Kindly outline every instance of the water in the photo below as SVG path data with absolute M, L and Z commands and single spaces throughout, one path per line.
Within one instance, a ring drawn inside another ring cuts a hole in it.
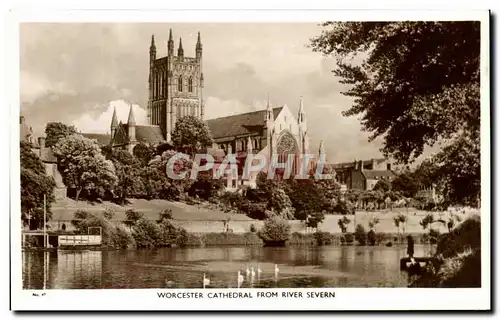
M 208 288 L 237 288 L 237 270 L 242 272 L 245 279 L 241 287 L 278 287 L 282 288 L 331 287 L 404 287 L 408 285 L 408 274 L 399 270 L 399 259 L 405 256 L 406 247 L 400 246 L 389 247 L 381 246 L 371 247 L 347 246 L 328 246 L 324 247 L 288 247 L 280 248 L 246 247 L 184 248 L 166 248 L 150 250 L 112 251 L 69 251 L 47 252 L 23 252 L 23 288 L 28 289 L 51 289 L 132 288 L 203 288 L 203 272 L 210 281 Z M 424 256 L 429 254 L 429 246 L 415 245 L 415 256 Z M 247 276 L 246 269 L 251 270 L 252 265 L 255 271 L 259 266 L 262 271 L 260 277 L 256 271 L 255 277 Z M 279 268 L 278 278 L 274 276 L 275 263 Z

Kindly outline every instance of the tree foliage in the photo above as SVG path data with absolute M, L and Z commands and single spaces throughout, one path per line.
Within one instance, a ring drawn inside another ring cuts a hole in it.
M 264 225 L 260 230 L 258 234 L 260 238 L 267 242 L 283 242 L 287 240 L 290 236 L 290 232 L 291 228 L 287 220 L 280 217 L 276 215 L 274 215 L 264 221 Z
M 172 134 L 172 141 L 177 150 L 193 156 L 195 152 L 202 148 L 212 147 L 213 141 L 211 133 L 207 124 L 201 120 L 193 116 L 185 116 L 180 118 L 176 121 L 175 128 Z
M 44 207 L 44 194 L 46 198 L 47 219 L 51 219 L 51 205 L 55 200 L 53 191 L 55 186 L 53 178 L 46 175 L 45 169 L 44 165 L 38 156 L 31 151 L 29 144 L 21 141 L 20 146 L 21 192 L 21 211 L 24 218 L 28 215 L 33 224 L 31 225 L 39 226 L 43 221 Z
M 68 186 L 76 188 L 77 192 L 76 197 L 77 201 L 80 194 L 83 189 L 94 189 L 100 192 L 105 191 L 112 191 L 116 184 L 117 180 L 115 169 L 112 162 L 103 156 L 99 147 L 95 142 L 78 134 L 75 134 L 61 139 L 53 148 L 54 155 L 58 158 L 58 164 L 59 170 L 62 174 L 64 183 Z
M 354 99 L 352 107 L 344 112 L 345 116 L 361 116 L 361 123 L 365 131 L 371 132 L 370 140 L 383 136 L 383 151 L 403 163 L 411 162 L 423 153 L 425 146 L 441 142 L 448 146 L 437 155 L 440 165 L 439 177 L 445 181 L 445 195 L 453 202 L 468 202 L 479 197 L 479 176 L 480 88 L 480 21 L 417 22 L 401 21 L 397 22 L 328 22 L 323 24 L 325 29 L 322 34 L 312 40 L 313 50 L 337 57 L 337 67 L 333 72 L 341 78 L 341 82 L 351 87 L 344 94 Z M 465 182 L 472 187 L 461 190 Z
M 61 139 L 77 133 L 76 127 L 71 126 L 58 122 L 50 122 L 46 124 L 45 133 L 46 137 L 45 146 L 48 147 L 52 147 L 56 145 Z

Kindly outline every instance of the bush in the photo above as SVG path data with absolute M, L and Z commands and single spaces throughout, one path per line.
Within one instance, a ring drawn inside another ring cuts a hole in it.
M 108 220 L 112 220 L 114 216 L 114 210 L 110 208 L 106 208 L 103 213 L 104 218 L 106 218 Z
M 344 233 L 341 238 L 341 243 L 344 244 L 348 244 L 348 245 L 353 243 L 354 241 L 354 237 L 352 233 Z
M 343 215 L 347 215 L 354 214 L 354 206 L 348 201 L 339 201 L 333 209 L 333 212 L 339 214 Z
M 112 237 L 113 247 L 117 249 L 128 249 L 135 248 L 136 246 L 135 240 L 131 233 L 124 227 L 120 225 L 115 227 L 114 234 Z
M 153 221 L 143 218 L 139 218 L 136 222 L 133 228 L 132 234 L 136 242 L 137 247 L 142 248 L 153 248 L 162 245 L 162 231 L 158 225 Z
M 189 235 L 185 229 L 184 228 L 180 228 L 178 229 L 177 230 L 177 235 L 175 244 L 179 247 L 184 247 L 188 246 L 189 242 Z
M 355 239 L 359 244 L 360 245 L 365 245 L 366 243 L 366 233 L 364 228 L 361 224 L 357 224 L 357 225 L 355 229 L 355 233 L 354 235 Z
M 334 242 L 334 237 L 332 233 L 326 232 L 317 231 L 314 235 L 316 240 L 316 244 L 319 246 L 321 246 L 332 245 Z
M 312 246 L 316 245 L 316 240 L 314 236 L 314 234 L 305 234 L 297 232 L 293 232 L 295 233 L 292 233 L 289 240 L 287 241 L 287 245 L 308 245 Z
M 110 221 L 103 217 L 90 215 L 87 215 L 86 219 L 79 221 L 78 226 L 78 231 L 82 233 L 87 233 L 89 227 L 101 227 L 102 242 L 102 246 L 111 248 L 122 249 L 126 249 L 135 247 L 135 241 L 130 232 L 121 226 L 117 226 L 113 225 Z
M 377 242 L 376 235 L 374 231 L 372 230 L 370 230 L 367 234 L 367 239 L 368 243 L 372 246 L 376 244 Z
M 131 224 L 136 224 L 139 219 L 143 218 L 143 214 L 135 211 L 131 209 L 130 209 L 126 211 L 125 214 L 127 221 Z
M 172 209 L 168 208 L 167 208 L 163 210 L 159 213 L 159 218 L 158 223 L 160 223 L 165 220 L 171 220 L 172 218 Z
M 169 220 L 163 219 L 158 225 L 160 230 L 160 234 L 156 246 L 163 247 L 169 247 L 177 245 L 177 239 L 179 235 L 179 230 L 173 226 Z
M 273 216 L 265 220 L 264 225 L 258 234 L 261 239 L 265 242 L 284 242 L 288 240 L 290 236 L 290 230 L 291 228 L 288 221 L 278 216 Z

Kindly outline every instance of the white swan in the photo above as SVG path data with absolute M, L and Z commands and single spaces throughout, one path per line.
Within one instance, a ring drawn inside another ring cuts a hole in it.
M 205 273 L 203 273 L 203 288 L 204 288 L 209 285 L 210 285 L 210 280 L 208 277 L 207 279 Z
M 277 264 L 275 264 L 274 272 L 275 276 L 275 278 L 277 278 L 279 273 L 279 268 Z
M 247 264 L 246 268 L 246 272 L 247 278 L 248 278 L 250 274 L 250 271 Z
M 258 264 L 257 269 L 257 274 L 260 278 L 260 274 L 262 273 L 262 269 L 260 268 L 260 264 Z
M 255 272 L 254 268 L 252 265 L 250 273 L 252 278 L 254 278 L 256 273 Z

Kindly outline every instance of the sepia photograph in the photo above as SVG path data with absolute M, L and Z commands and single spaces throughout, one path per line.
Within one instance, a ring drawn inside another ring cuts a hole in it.
M 137 289 L 149 289 L 149 303 L 194 304 L 210 310 L 210 302 L 223 309 L 227 299 L 239 299 L 243 311 L 248 300 L 267 301 L 266 309 L 278 308 L 281 300 L 293 305 L 302 299 L 334 308 L 333 301 L 341 302 L 343 288 L 377 288 L 429 299 L 442 296 L 444 288 L 479 290 L 489 298 L 490 286 L 490 242 L 489 12 L 461 14 L 459 19 L 437 14 L 406 19 L 374 14 L 368 19 L 324 13 L 306 20 L 246 21 L 176 19 L 161 21 L 38 21 L 18 21 L 17 28 L 19 87 L 12 108 L 20 128 L 13 129 L 12 148 L 18 163 L 12 163 L 11 219 L 13 276 L 21 281 L 12 283 L 12 290 L 36 297 L 39 307 L 60 292 L 71 292 L 81 299 L 111 292 L 126 292 L 132 300 Z M 421 288 L 438 289 L 426 295 Z M 52 302 L 52 308 L 67 308 Z

